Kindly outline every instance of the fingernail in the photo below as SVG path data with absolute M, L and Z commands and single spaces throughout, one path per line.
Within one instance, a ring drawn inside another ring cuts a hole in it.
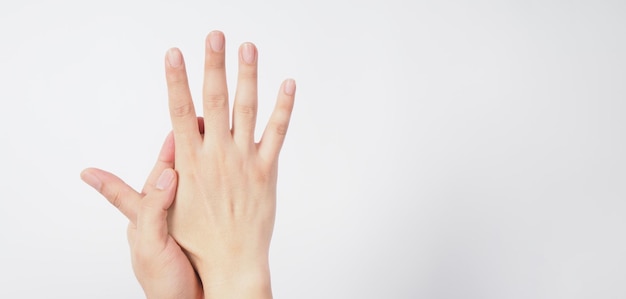
M 296 86 L 295 85 L 295 81 L 292 79 L 287 79 L 284 86 L 284 93 L 290 96 L 293 96 L 295 93 Z
M 168 63 L 169 63 L 171 67 L 176 67 L 180 66 L 182 62 L 182 58 L 181 54 L 179 50 L 174 48 L 169 50 L 168 51 Z
M 162 173 L 158 179 L 156 184 L 156 188 L 159 190 L 165 190 L 171 183 L 174 177 L 173 171 L 171 169 L 167 169 L 162 172 Z
M 242 57 L 245 62 L 249 64 L 253 64 L 255 62 L 256 58 L 255 48 L 253 44 L 249 43 L 244 43 L 242 46 Z
M 224 42 L 223 35 L 219 32 L 211 32 L 209 36 L 209 41 L 211 49 L 215 52 L 219 52 L 223 50 L 224 46 Z
M 81 179 L 90 186 L 98 191 L 100 191 L 102 186 L 102 183 L 100 179 L 96 176 L 85 171 L 84 170 L 81 174 Z

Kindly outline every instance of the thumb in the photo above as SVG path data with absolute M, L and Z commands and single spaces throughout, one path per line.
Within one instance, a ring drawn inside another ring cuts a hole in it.
M 176 193 L 177 179 L 176 172 L 170 168 L 166 168 L 161 174 L 156 183 L 156 188 L 146 195 L 142 200 L 140 210 L 137 216 L 137 241 L 151 248 L 165 246 L 168 239 L 167 211 L 173 202 Z

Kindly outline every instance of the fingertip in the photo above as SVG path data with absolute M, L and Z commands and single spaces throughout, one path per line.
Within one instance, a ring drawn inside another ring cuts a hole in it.
M 182 63 L 182 55 L 179 49 L 177 48 L 170 48 L 167 52 L 166 58 L 168 63 L 170 67 L 176 68 L 180 66 Z
M 163 171 L 158 179 L 155 187 L 159 190 L 165 190 L 169 188 L 172 184 L 176 176 L 176 174 L 174 170 L 170 168 L 168 168 Z
M 291 96 L 295 96 L 296 86 L 295 80 L 290 78 L 291 79 L 286 79 L 283 86 L 283 91 L 286 95 Z
M 94 172 L 95 168 L 87 168 L 80 172 L 80 178 L 86 183 L 96 190 L 100 191 L 102 187 L 102 181 Z
M 223 51 L 224 49 L 225 40 L 223 32 L 222 32 L 218 30 L 215 30 L 210 32 L 207 36 L 206 40 L 211 50 L 218 53 Z
M 249 42 L 245 42 L 240 46 L 240 50 L 239 51 L 241 59 L 248 64 L 252 65 L 253 64 L 257 61 L 257 51 L 256 47 L 253 43 Z

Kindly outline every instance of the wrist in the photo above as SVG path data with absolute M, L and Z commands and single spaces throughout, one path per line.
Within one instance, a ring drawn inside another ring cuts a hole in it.
M 203 265 L 198 267 L 198 272 L 203 286 L 205 299 L 222 298 L 257 298 L 261 299 L 272 298 L 271 283 L 269 267 L 267 260 L 262 261 L 246 262 L 240 262 L 236 263 Z

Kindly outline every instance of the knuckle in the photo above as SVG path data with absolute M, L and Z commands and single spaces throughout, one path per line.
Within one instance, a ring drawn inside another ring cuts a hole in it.
M 179 117 L 185 117 L 194 113 L 194 108 L 193 103 L 183 103 L 185 104 L 172 105 L 171 110 L 171 112 L 172 116 Z
M 269 165 L 266 167 L 260 167 L 255 171 L 252 173 L 255 182 L 265 184 L 274 180 L 275 180 L 277 174 L 274 168 Z
M 274 125 L 273 125 L 275 133 L 281 136 L 285 136 L 287 133 L 288 128 L 288 124 L 282 123 L 274 123 Z
M 228 97 L 224 95 L 216 95 L 208 94 L 210 95 L 205 95 L 204 102 L 205 107 L 211 109 L 218 109 L 227 107 L 228 103 Z
M 292 113 L 291 112 L 293 109 L 294 104 L 293 100 L 282 100 L 284 101 L 279 101 L 277 104 L 277 109 L 288 115 Z
M 205 63 L 205 68 L 208 69 L 221 69 L 225 68 L 225 61 L 222 57 L 222 59 L 208 59 Z
M 257 112 L 257 106 L 255 105 L 251 105 L 239 104 L 235 106 L 235 112 L 238 114 L 246 116 L 255 116 Z
M 158 211 L 160 207 L 157 203 L 155 203 L 154 195 L 150 194 L 144 199 L 146 200 L 142 200 L 140 207 L 142 213 L 148 213 L 152 211 Z
M 187 77 L 185 73 L 183 72 L 167 72 L 166 75 L 167 82 L 170 87 L 174 87 L 175 88 L 181 85 L 187 84 Z
M 123 197 L 121 193 L 122 192 L 116 191 L 118 192 L 111 192 L 109 195 L 111 204 L 115 206 L 117 209 L 121 209 L 121 208 L 123 204 Z
M 256 80 L 258 77 L 258 73 L 256 68 L 255 67 L 251 67 L 249 68 L 245 68 L 241 70 L 240 69 L 239 76 L 244 79 L 249 79 Z

